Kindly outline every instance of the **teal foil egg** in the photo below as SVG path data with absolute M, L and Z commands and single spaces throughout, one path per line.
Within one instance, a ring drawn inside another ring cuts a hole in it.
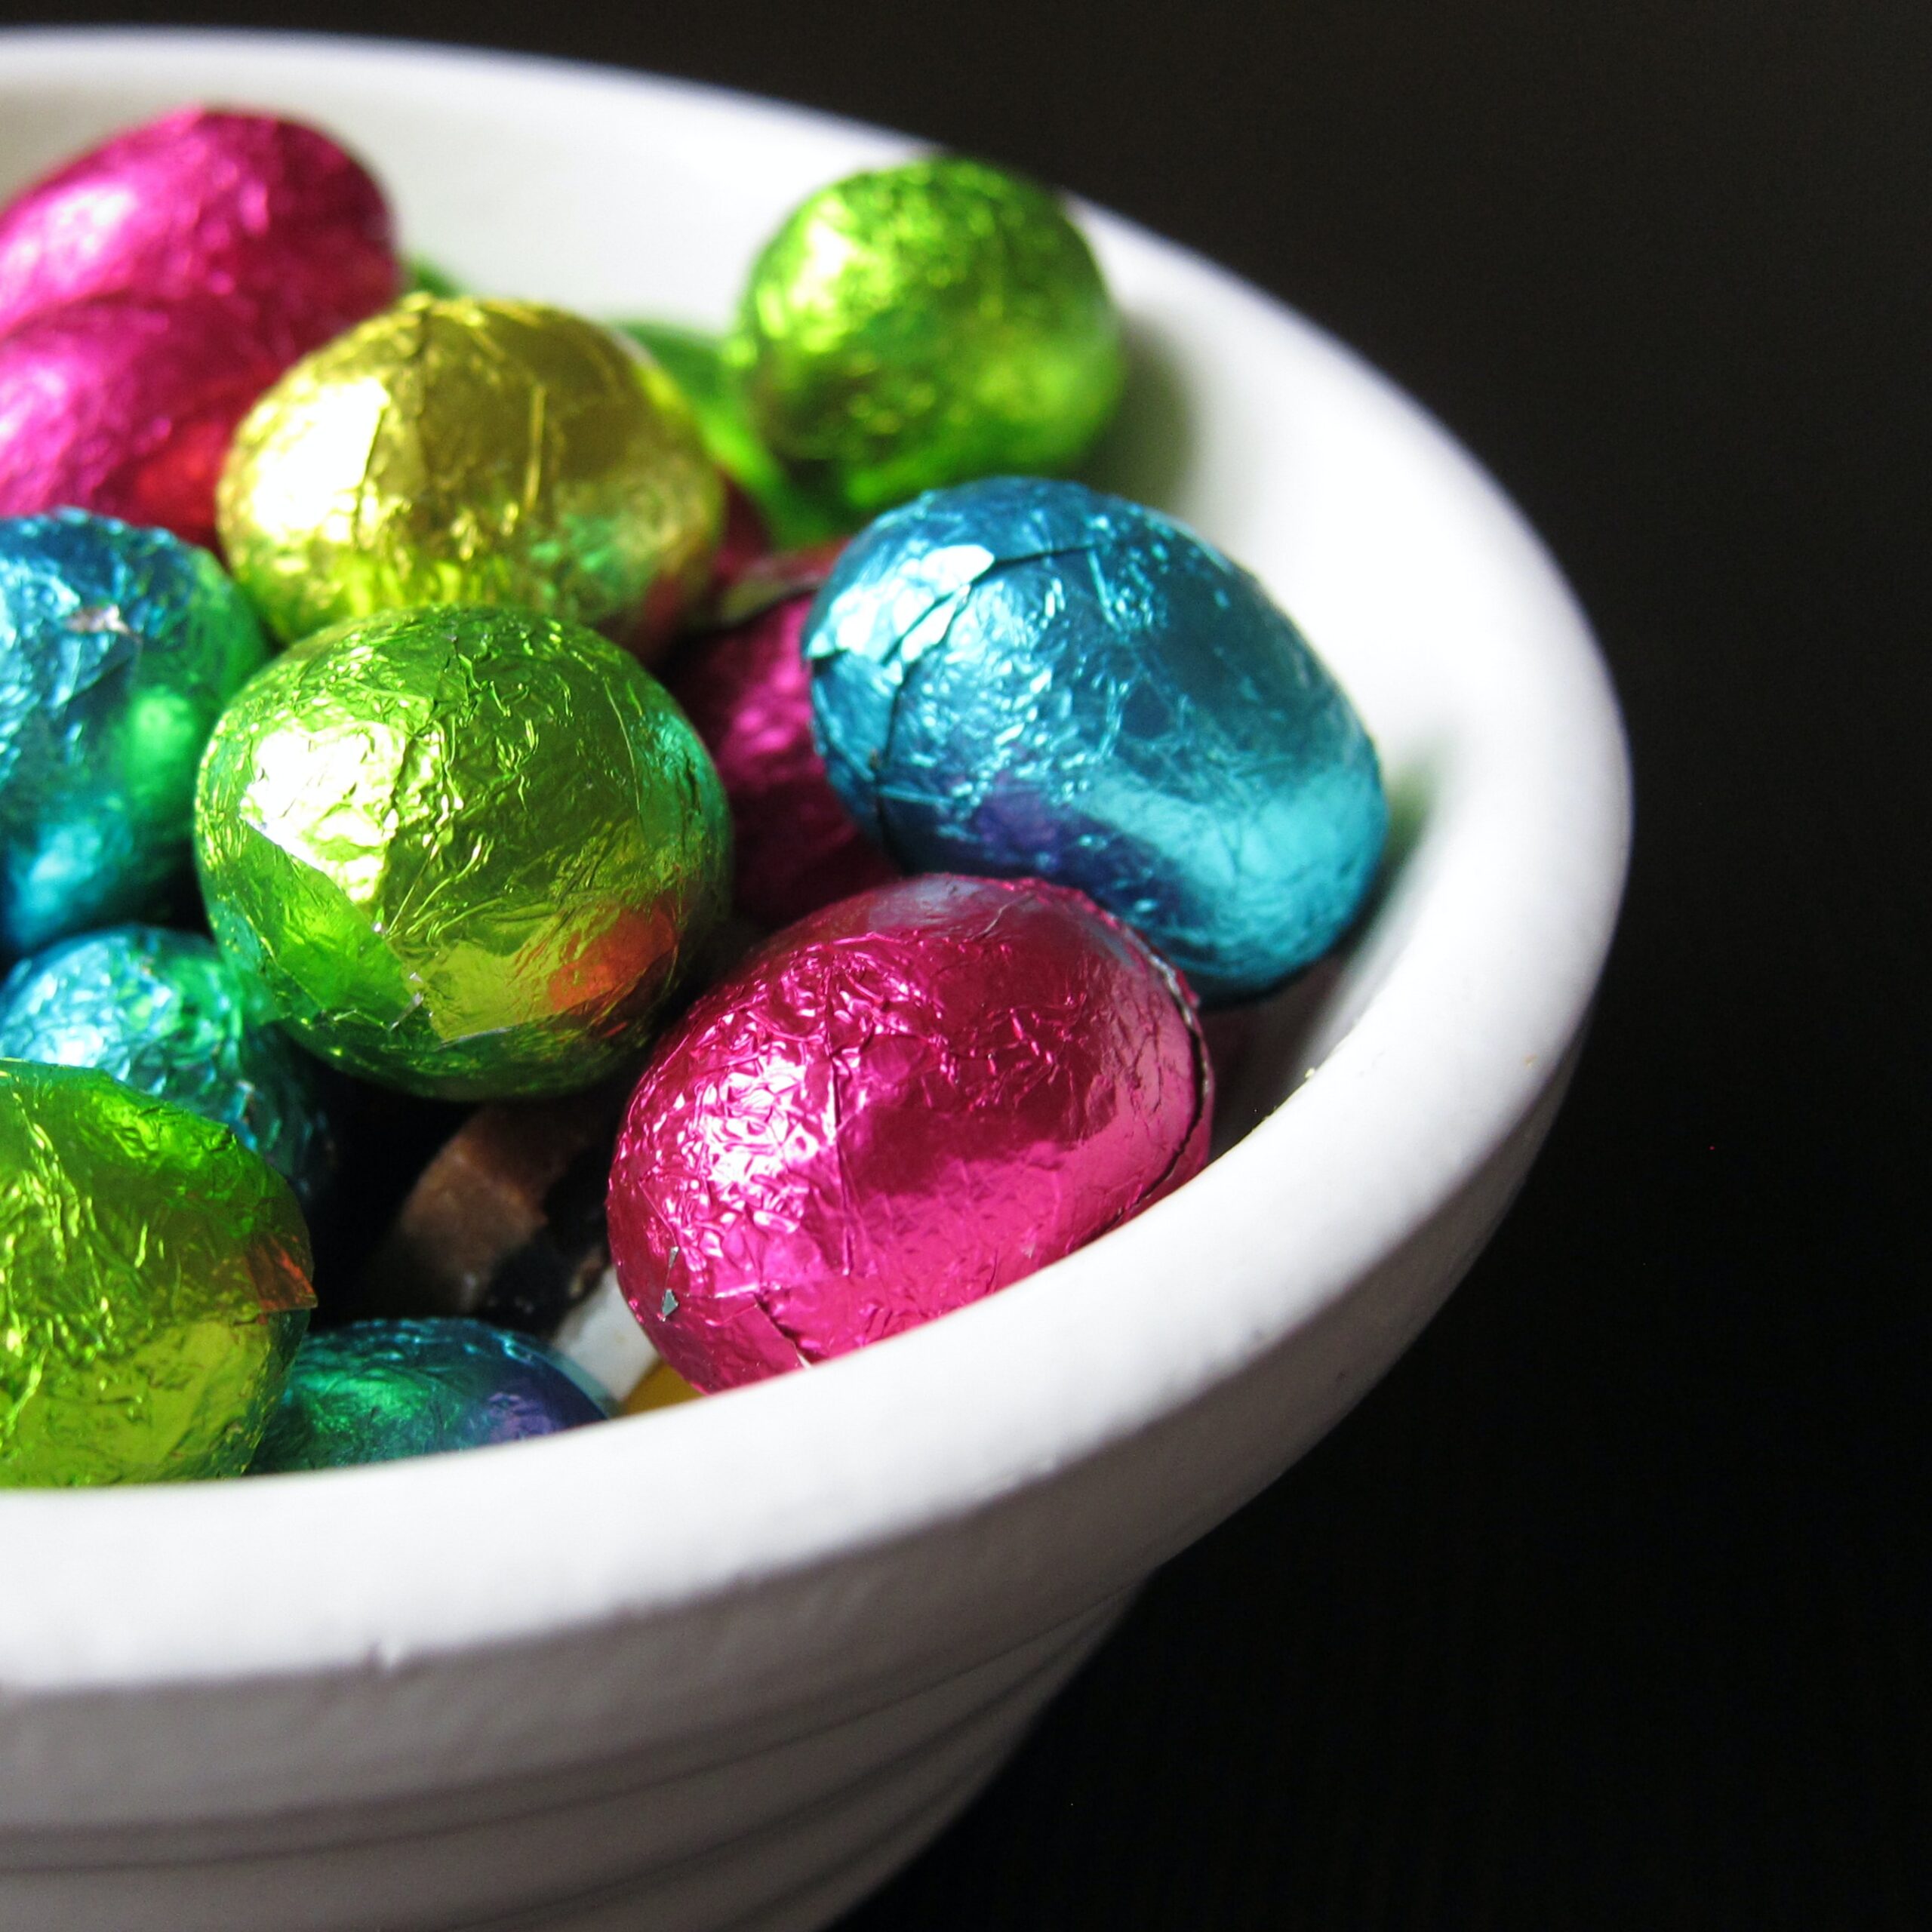
M 249 1473 L 258 1475 L 343 1466 L 459 1451 L 552 1433 L 608 1419 L 612 1404 L 553 1353 L 533 1340 L 466 1318 L 434 1318 L 361 1321 L 309 1337 L 300 1348 Z
M 189 867 L 196 766 L 217 714 L 267 655 L 264 637 L 248 604 L 211 555 L 167 534 L 74 510 L 0 521 L 0 955 L 29 952 L 58 937 L 151 912 Z
M 835 789 L 864 829 L 907 869 L 1041 878 L 1079 888 L 1160 949 L 1211 1003 L 1262 994 L 1321 954 L 1346 928 L 1374 877 L 1387 817 L 1376 752 L 1350 703 L 1295 626 L 1251 576 L 1165 515 L 1072 482 L 1008 477 L 931 493 L 878 518 L 843 552 L 806 622 L 815 732 Z
M 334 1149 L 318 1090 L 318 1069 L 279 1028 L 263 989 L 224 959 L 209 939 L 162 928 L 132 924 L 60 943 L 19 963 L 0 986 L 0 1058 L 100 1069 L 130 1086 L 223 1124 L 288 1180 L 305 1212 L 312 1215 L 333 1168 Z

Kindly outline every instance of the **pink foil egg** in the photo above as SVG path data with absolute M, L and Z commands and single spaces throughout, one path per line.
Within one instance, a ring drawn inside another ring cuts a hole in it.
M 187 108 L 123 132 L 29 187 L 0 211 L 0 336 L 58 306 L 108 296 L 167 303 L 242 294 L 277 309 L 300 337 L 295 353 L 302 353 L 392 302 L 401 285 L 389 212 L 381 190 L 367 171 L 331 140 L 309 127 L 266 115 Z
M 927 1321 L 1012 1283 L 1122 1222 L 1198 1171 L 1206 1157 L 1213 1088 L 1191 994 L 1144 943 L 1075 891 L 1040 884 L 932 875 L 880 888 L 824 909 L 774 939 L 696 1004 L 660 1048 L 632 1098 L 614 1162 L 608 1203 L 611 1251 L 626 1298 L 664 1359 L 699 1389 L 712 1392 L 839 1355 Z
M 214 491 L 235 426 L 257 397 L 299 353 L 281 318 L 245 301 L 206 298 L 172 305 L 105 300 L 77 303 L 35 318 L 0 340 L 0 516 L 35 514 L 63 506 L 85 509 L 140 525 L 162 528 L 204 547 L 214 546 Z
M 801 628 L 834 550 L 762 559 L 721 587 L 720 614 L 752 611 L 728 628 L 693 641 L 665 675 L 667 685 L 690 717 L 717 766 L 733 814 L 736 906 L 743 915 L 768 928 L 780 927 L 852 893 L 899 877 L 900 869 L 863 835 L 833 790 L 812 736 L 811 678 L 799 646 Z

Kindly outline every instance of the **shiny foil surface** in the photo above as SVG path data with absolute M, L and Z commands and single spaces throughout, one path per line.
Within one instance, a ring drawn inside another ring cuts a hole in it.
M 247 298 L 207 297 L 171 303 L 102 297 L 34 316 L 0 340 L 0 515 L 29 515 L 68 506 L 90 509 L 140 525 L 159 527 L 205 548 L 215 543 L 215 490 L 235 426 L 273 380 L 311 345 L 280 311 Z
M 814 593 L 809 588 L 794 592 L 738 624 L 691 641 L 667 671 L 666 681 L 712 755 L 731 809 L 735 851 L 735 903 L 740 913 L 761 926 L 775 928 L 854 892 L 898 876 L 898 869 L 862 833 L 832 787 L 812 735 L 811 680 L 800 647 L 801 632 Z
M 857 521 L 849 511 L 816 497 L 795 481 L 761 441 L 751 421 L 741 372 L 728 354 L 724 338 L 680 325 L 649 321 L 626 321 L 614 325 L 649 352 L 677 384 L 694 411 L 704 445 L 712 460 L 756 509 L 774 543 L 786 549 L 816 543 L 848 531 Z
M 303 1344 L 249 1473 L 266 1475 L 377 1463 L 472 1448 L 550 1434 L 608 1419 L 611 1405 L 543 1344 L 469 1319 L 435 1318 L 362 1321 L 310 1336 Z
M 723 489 L 684 398 L 665 373 L 617 333 L 553 308 L 509 301 L 414 295 L 303 360 L 263 397 L 240 427 L 219 487 L 218 524 L 229 565 L 275 630 L 287 639 L 379 610 L 446 603 L 503 605 L 587 624 L 641 648 L 666 635 L 706 583 L 723 519 Z
M 717 775 L 694 731 L 663 688 L 633 658 L 584 627 L 508 609 L 451 607 L 385 613 L 316 634 L 285 653 L 251 684 L 222 717 L 203 761 L 197 804 L 197 854 L 212 931 L 226 954 L 262 980 L 282 1019 L 309 1049 L 366 1078 L 432 1098 L 496 1099 L 574 1091 L 614 1071 L 643 1045 L 660 1007 L 700 953 L 728 900 L 730 821 Z
M 842 555 L 807 623 L 816 728 L 832 783 L 856 817 L 907 869 L 1049 878 L 1080 888 L 1158 946 L 1211 1003 L 1260 995 L 1321 954 L 1343 931 L 1373 881 L 1387 817 L 1376 753 L 1353 708 L 1300 633 L 1252 577 L 1166 516 L 1072 482 L 1001 478 L 930 495 L 878 519 Z
M 111 297 L 165 303 L 243 294 L 272 309 L 300 334 L 306 350 L 393 301 L 401 276 L 383 193 L 368 173 L 333 140 L 312 128 L 268 115 L 187 108 L 123 132 L 26 189 L 0 211 L 0 335 L 53 309 L 78 301 Z
M 707 1392 L 832 1357 L 923 1322 L 1016 1281 L 1117 1225 L 1198 1171 L 1206 1156 L 1213 1092 L 1201 1035 L 1186 988 L 1143 943 L 1077 894 L 1043 884 L 929 876 L 877 888 L 823 910 L 781 934 L 695 1004 L 655 1054 L 631 1101 L 613 1168 L 608 1207 L 612 1254 L 626 1296 L 666 1361 Z
M 211 555 L 168 534 L 78 512 L 0 522 L 0 955 L 35 949 L 57 937 L 144 912 L 187 872 L 196 763 L 222 706 L 266 658 L 266 642 L 248 605 Z
M 195 934 L 135 924 L 62 941 L 19 963 L 0 985 L 0 1059 L 97 1068 L 137 1089 L 223 1124 L 288 1180 L 305 1213 L 312 1214 L 327 1189 L 334 1155 L 314 1063 L 280 1029 L 263 989 L 223 958 L 211 941 Z
M 0 1486 L 73 1485 L 239 1475 L 254 1451 L 313 1306 L 308 1237 L 291 1192 L 269 1167 L 224 1128 L 87 1068 L 0 1063 Z
M 865 515 L 930 488 L 995 473 L 1061 470 L 1078 457 L 1112 414 L 1124 377 L 1119 319 L 1091 248 L 1054 195 L 1029 181 L 971 160 L 943 156 L 854 176 L 817 192 L 794 213 L 758 258 L 743 297 L 732 352 L 742 371 L 751 424 L 799 483 Z

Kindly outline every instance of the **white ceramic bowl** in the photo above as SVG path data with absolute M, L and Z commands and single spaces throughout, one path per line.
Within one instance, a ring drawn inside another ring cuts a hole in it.
M 1267 1117 L 1197 1180 L 1134 1223 L 983 1304 L 831 1366 L 653 1417 L 463 1457 L 240 1484 L 100 1493 L 0 1493 L 0 1924 L 24 1932 L 426 1932 L 458 1927 L 804 1928 L 822 1924 L 907 1857 L 972 1795 L 1149 1571 L 1267 1483 L 1349 1408 L 1438 1307 L 1499 1219 L 1553 1114 L 1610 935 L 1625 866 L 1629 798 L 1617 712 L 1583 620 L 1535 538 L 1481 470 L 1401 393 L 1296 315 L 1188 253 L 1097 212 L 1091 231 L 1134 328 L 1137 389 L 1109 474 L 1164 503 L 1257 570 L 1301 620 L 1359 703 L 1417 832 L 1384 900 L 1342 968 L 1281 1004 L 1230 1118 Z M 909 144 L 798 111 L 655 80 L 469 53 L 258 36 L 120 33 L 0 35 L 0 185 L 11 184 L 121 125 L 190 99 L 263 104 L 314 117 L 361 148 L 395 191 L 411 243 L 473 284 L 605 312 L 721 321 L 752 248 L 804 190 Z

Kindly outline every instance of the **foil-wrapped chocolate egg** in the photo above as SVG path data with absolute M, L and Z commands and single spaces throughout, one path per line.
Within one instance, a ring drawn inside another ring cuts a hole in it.
M 308 1239 L 294 1197 L 278 1176 L 225 1128 L 89 1069 L 8 1062 L 0 1069 L 0 1487 L 84 1484 L 235 1475 L 255 1451 L 313 1305 Z
M 215 543 L 215 489 L 236 425 L 274 379 L 310 346 L 278 311 L 243 297 L 208 297 L 173 303 L 108 297 L 78 303 L 31 318 L 0 340 L 0 515 L 25 515 L 71 506 L 162 528 L 205 548 Z
M 575 1091 L 615 1071 L 642 1047 L 660 1008 L 704 947 L 728 896 L 729 816 L 711 761 L 675 703 L 635 660 L 584 627 L 515 610 L 444 606 L 384 613 L 313 635 L 271 663 L 222 715 L 202 764 L 196 808 L 197 855 L 211 928 L 223 951 L 264 983 L 278 1014 L 309 1049 L 366 1078 L 432 1098 L 493 1100 Z
M 263 989 L 223 958 L 212 943 L 201 936 L 150 926 L 125 926 L 63 941 L 19 963 L 0 985 L 0 1058 L 97 1068 L 134 1088 L 222 1124 L 288 1180 L 305 1212 L 312 1214 L 328 1186 L 334 1152 L 314 1066 L 277 1025 Z
M 33 318 L 75 302 L 112 297 L 160 304 L 243 294 L 277 311 L 312 347 L 393 300 L 401 275 L 384 195 L 368 171 L 330 138 L 309 127 L 267 115 L 188 107 L 122 133 L 27 188 L 0 211 L 0 335 Z
M 265 660 L 267 646 L 250 608 L 211 555 L 163 532 L 74 512 L 0 522 L 0 953 L 35 950 L 56 937 L 146 912 L 187 870 L 196 763 L 221 707 Z
M 229 565 L 275 630 L 292 640 L 328 625 L 386 609 L 445 603 L 512 605 L 594 626 L 641 648 L 666 635 L 706 583 L 722 522 L 723 491 L 685 400 L 660 368 L 615 331 L 555 309 L 515 301 L 414 295 L 300 362 L 262 398 L 238 429 L 219 488 L 218 524 Z
M 731 809 L 735 853 L 734 902 L 743 915 L 765 928 L 779 928 L 826 904 L 898 875 L 898 869 L 863 834 L 831 786 L 813 737 L 811 681 L 800 646 L 802 626 L 830 559 L 801 558 L 795 586 L 742 621 L 689 641 L 666 672 L 666 681 L 712 755 Z M 756 574 L 777 582 L 785 560 L 768 559 Z
M 541 1343 L 469 1319 L 445 1318 L 362 1321 L 312 1335 L 302 1345 L 249 1473 L 266 1475 L 391 1461 L 545 1435 L 608 1419 L 613 1407 L 607 1396 Z
M 713 1391 L 844 1353 L 972 1301 L 1046 1265 L 1129 1217 L 1199 1170 L 1208 1149 L 1212 1083 L 1192 1001 L 1183 983 L 1139 939 L 1075 892 L 1038 883 L 939 876 L 906 881 L 857 895 L 792 926 L 700 999 L 660 1046 L 632 1098 L 613 1167 L 608 1214 L 613 1258 L 626 1295 L 664 1360 L 698 1389 Z
M 1294 625 L 1252 577 L 1169 518 L 1072 482 L 1001 478 L 933 494 L 879 518 L 847 549 L 820 593 L 806 629 L 816 726 L 832 784 L 860 823 L 906 868 L 1047 878 L 1078 888 L 1150 940 L 1211 1003 L 1264 992 L 1321 954 L 1343 931 L 1372 882 L 1387 817 L 1376 752 L 1348 700 Z
M 733 354 L 741 370 L 751 423 L 799 481 L 865 515 L 930 488 L 997 472 L 1061 470 L 1079 457 L 1112 414 L 1122 386 L 1124 362 L 1118 317 L 1089 245 L 1054 196 L 1030 181 L 971 160 L 943 156 L 857 175 L 817 191 L 793 213 L 758 258 L 743 297 Z

